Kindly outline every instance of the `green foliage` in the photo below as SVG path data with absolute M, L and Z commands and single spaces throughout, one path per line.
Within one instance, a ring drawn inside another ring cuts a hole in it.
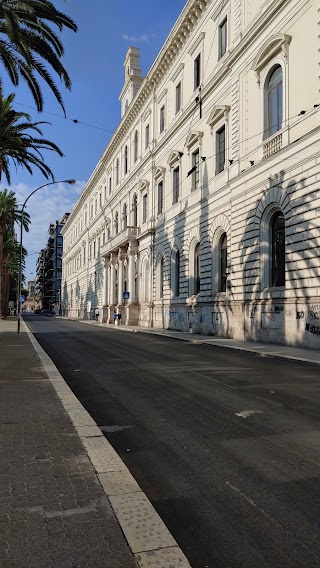
M 20 166 L 25 168 L 28 172 L 32 174 L 32 165 L 40 170 L 46 178 L 54 179 L 53 173 L 44 161 L 41 152 L 44 149 L 56 152 L 61 156 L 64 156 L 56 144 L 43 138 L 34 137 L 34 132 L 41 135 L 43 134 L 38 126 L 45 123 L 39 122 L 32 123 L 30 115 L 23 112 L 17 112 L 11 107 L 14 100 L 13 93 L 6 98 L 0 96 L 0 181 L 3 172 L 9 184 L 10 182 L 10 162 L 12 161 L 15 167 Z
M 28 231 L 30 222 L 30 217 L 25 211 L 22 216 L 22 210 L 18 206 L 14 192 L 5 188 L 3 191 L 0 191 L 0 314 L 6 314 L 8 299 L 10 291 L 9 287 L 11 282 L 16 279 L 19 270 L 20 258 L 20 246 L 17 242 L 14 227 L 15 222 L 21 223 L 22 221 L 25 230 Z M 23 249 L 23 259 L 22 270 L 25 266 L 24 261 L 27 251 Z
M 65 27 L 76 32 L 77 27 L 74 21 L 63 13 L 56 9 L 52 2 L 45 0 L 1 0 L 0 5 L 0 60 L 14 86 L 18 86 L 20 77 L 25 80 L 32 94 L 39 111 L 43 110 L 43 98 L 39 82 L 39 78 L 43 79 L 49 86 L 65 113 L 62 97 L 52 77 L 52 70 L 69 90 L 71 86 L 70 78 L 61 62 L 64 54 L 64 49 L 61 41 L 55 31 L 55 27 L 61 32 Z

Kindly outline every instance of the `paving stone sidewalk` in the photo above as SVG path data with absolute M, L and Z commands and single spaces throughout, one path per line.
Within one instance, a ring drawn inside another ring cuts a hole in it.
M 16 334 L 16 320 L 0 320 L 0 568 L 135 568 L 136 564 L 112 509 L 77 433 L 41 364 L 26 332 Z

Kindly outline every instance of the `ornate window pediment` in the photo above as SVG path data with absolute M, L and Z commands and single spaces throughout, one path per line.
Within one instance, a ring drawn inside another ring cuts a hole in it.
M 183 152 L 176 150 L 172 150 L 170 153 L 168 160 L 168 163 L 171 168 L 176 162 L 180 160 L 183 154 Z
M 186 145 L 188 149 L 192 147 L 192 146 L 196 144 L 200 144 L 200 142 L 203 136 L 203 132 L 201 131 L 193 131 L 195 132 L 190 132 L 188 136 L 186 141 Z
M 138 188 L 140 191 L 141 192 L 148 190 L 150 184 L 148 180 L 143 179 L 139 181 Z
M 143 117 L 143 121 L 146 121 L 147 119 L 151 114 L 151 109 L 149 108 L 144 112 Z
M 181 63 L 175 70 L 170 79 L 173 82 L 175 82 L 178 77 L 182 72 L 184 68 L 185 64 L 183 63 Z
M 212 128 L 216 123 L 222 119 L 222 118 L 227 119 L 228 115 L 230 111 L 230 106 L 228 105 L 215 105 L 212 110 L 208 119 L 207 124 Z
M 165 174 L 165 168 L 161 166 L 156 166 L 154 175 L 155 179 L 159 179 L 159 178 L 164 176 Z
M 262 46 L 259 51 L 252 65 L 252 69 L 255 71 L 257 78 L 259 84 L 260 82 L 260 75 L 261 71 L 266 64 L 273 58 L 281 52 L 286 60 L 288 56 L 288 48 L 292 38 L 290 35 L 284 34 L 275 34 L 268 39 Z
M 160 103 L 167 94 L 168 90 L 169 89 L 163 89 L 159 94 L 157 97 L 157 102 Z
M 192 57 L 199 46 L 200 46 L 201 42 L 203 42 L 205 37 L 205 32 L 201 32 L 194 42 L 193 43 L 188 51 L 188 52 Z

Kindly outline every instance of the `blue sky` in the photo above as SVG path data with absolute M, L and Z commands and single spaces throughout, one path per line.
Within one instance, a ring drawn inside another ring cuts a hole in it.
M 46 161 L 53 171 L 56 180 L 74 178 L 79 180 L 74 187 L 61 184 L 40 190 L 28 202 L 27 210 L 31 217 L 30 234 L 24 234 L 24 245 L 28 251 L 26 275 L 28 280 L 35 272 L 37 254 L 46 244 L 49 223 L 61 218 L 64 212 L 70 211 L 80 194 L 85 182 L 92 172 L 120 120 L 120 105 L 118 97 L 123 85 L 124 77 L 123 63 L 129 45 L 140 47 L 143 76 L 147 73 L 187 0 L 162 0 L 158 3 L 147 0 L 122 0 L 121 4 L 107 0 L 92 0 L 88 3 L 81 0 L 55 0 L 55 6 L 72 17 L 80 28 L 77 34 L 67 31 L 61 34 L 66 51 L 64 64 L 72 80 L 72 92 L 62 90 L 68 118 L 78 120 L 93 126 L 87 126 L 64 119 L 62 111 L 49 90 L 44 86 L 45 112 L 39 115 L 35 109 L 33 99 L 23 83 L 16 90 L 8 81 L 4 80 L 4 94 L 16 93 L 15 105 L 17 110 L 28 112 L 34 121 L 39 120 L 50 121 L 51 125 L 43 125 L 43 136 L 57 143 L 66 157 L 60 158 L 49 152 L 45 154 Z M 44 177 L 35 170 L 33 177 L 20 168 L 16 173 L 12 168 L 11 188 L 16 192 L 18 201 L 22 203 L 32 190 L 45 183 Z M 0 74 L 4 76 L 2 68 Z

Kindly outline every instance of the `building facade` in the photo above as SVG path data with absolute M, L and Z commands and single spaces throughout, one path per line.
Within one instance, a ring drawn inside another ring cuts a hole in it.
M 112 324 L 114 310 L 121 311 L 123 323 L 168 328 L 220 336 L 319 347 L 320 338 L 319 183 L 320 176 L 319 67 L 319 4 L 314 0 L 189 0 L 146 77 L 142 78 L 138 48 L 129 48 L 125 61 L 125 82 L 120 95 L 121 121 L 64 226 L 63 283 L 63 301 L 66 313 L 72 317 L 89 318 L 94 308 L 99 306 L 101 322 Z
M 39 304 L 44 308 L 53 308 L 57 313 L 61 311 L 61 291 L 63 240 L 61 232 L 64 225 L 68 218 L 69 213 L 65 213 L 60 221 L 56 221 L 49 225 L 48 234 L 48 241 L 44 249 L 42 249 L 38 257 L 37 262 L 36 294 Z

